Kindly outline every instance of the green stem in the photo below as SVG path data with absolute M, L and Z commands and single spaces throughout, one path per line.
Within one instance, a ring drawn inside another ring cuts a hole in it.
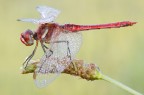
M 125 85 L 107 76 L 108 75 L 101 74 L 101 79 L 102 79 L 116 85 L 117 86 L 129 92 L 134 95 L 142 95 L 142 94 L 136 91 Z

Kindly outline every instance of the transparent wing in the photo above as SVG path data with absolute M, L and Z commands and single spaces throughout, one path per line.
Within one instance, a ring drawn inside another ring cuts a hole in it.
M 34 81 L 35 85 L 39 88 L 41 88 L 45 87 L 54 81 L 60 74 L 52 74 L 48 73 L 50 74 L 45 74 L 37 73 L 36 78 Z
M 47 51 L 47 56 L 45 53 L 43 56 L 41 59 L 41 60 L 37 65 L 37 70 L 36 68 L 34 75 L 35 73 L 34 77 L 35 75 L 34 81 L 35 85 L 39 88 L 40 88 L 44 87 L 48 85 L 56 79 L 60 74 L 61 73 L 55 73 L 54 69 L 55 71 L 55 66 L 54 68 L 53 64 L 44 64 L 44 61 L 48 61 L 47 60 L 51 62 L 51 60 L 49 59 L 45 59 L 48 57 L 45 57 L 51 55 L 51 53 L 48 49 Z M 46 69 L 51 69 L 49 71 Z
M 41 17 L 40 19 L 34 19 L 30 18 L 18 19 L 18 21 L 29 22 L 36 24 L 41 24 L 46 23 L 53 22 L 60 12 L 60 11 L 50 7 L 44 6 L 37 6 L 36 8 L 39 13 L 40 13 Z
M 36 78 L 35 83 L 38 87 L 43 87 L 47 85 L 53 81 L 50 80 L 53 80 L 68 66 L 72 61 L 75 57 L 80 48 L 82 40 L 82 38 L 81 33 L 66 33 L 58 32 L 59 31 L 53 33 L 51 41 L 50 45 L 50 49 L 47 49 L 45 54 L 42 57 L 39 64 L 37 66 L 36 72 L 39 76 L 41 78 Z M 47 75 L 49 76 L 49 74 L 55 74 L 55 75 L 51 77 L 41 77 L 42 74 L 43 75 Z M 70 52 L 68 52 L 68 47 L 69 49 Z M 68 41 L 68 45 L 67 43 Z
M 39 22 L 39 20 L 38 19 L 26 18 L 21 18 L 23 19 L 18 19 L 17 21 L 30 22 L 31 23 L 38 24 Z
M 43 18 L 48 18 L 46 19 L 51 18 L 52 21 L 59 15 L 60 11 L 50 7 L 44 6 L 37 6 L 36 8 L 39 13 L 40 13 L 42 19 Z
M 80 32 L 74 33 L 69 32 L 67 33 L 60 32 L 60 34 L 58 34 L 55 32 L 56 33 L 52 35 L 51 44 L 50 43 L 51 47 L 57 56 L 63 58 L 67 56 L 67 53 L 69 53 L 68 55 L 72 56 L 71 57 L 71 59 L 75 58 L 75 57 L 79 50 L 81 46 L 82 42 L 82 34 Z M 55 37 L 55 35 L 58 35 L 58 37 Z M 54 42 L 59 42 L 57 43 L 52 43 Z M 69 47 L 69 51 L 68 49 Z

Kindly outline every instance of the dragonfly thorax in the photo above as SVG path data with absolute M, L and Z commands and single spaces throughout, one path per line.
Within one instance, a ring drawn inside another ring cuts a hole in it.
M 49 43 L 52 37 L 53 36 L 57 36 L 58 34 L 58 32 L 63 31 L 59 28 L 61 27 L 56 23 L 43 23 L 45 24 L 41 24 L 38 28 L 34 33 L 35 33 L 33 37 L 35 40 L 39 40 L 41 42 Z
M 21 33 L 21 34 L 20 38 L 21 42 L 27 46 L 29 46 L 33 45 L 34 42 L 33 33 L 32 31 L 28 29 L 29 30 L 24 31 L 26 32 Z

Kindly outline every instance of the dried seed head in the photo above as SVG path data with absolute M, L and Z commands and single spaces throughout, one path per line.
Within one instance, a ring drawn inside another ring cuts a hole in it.
M 62 73 L 68 74 L 81 77 L 82 78 L 88 80 L 97 80 L 102 78 L 98 75 L 101 75 L 98 73 L 101 73 L 99 67 L 95 65 L 97 64 L 92 63 L 88 64 L 86 63 L 82 60 L 80 60 L 76 59 L 72 61 L 73 64 L 71 64 L 66 68 L 65 69 Z M 35 73 L 36 69 L 39 68 L 40 63 L 39 63 L 40 61 L 38 60 L 36 61 L 31 61 L 31 62 L 24 70 L 23 68 L 22 74 L 33 73 Z M 49 73 L 54 73 L 52 72 L 46 72 Z M 73 63 L 74 65 L 75 63 L 75 67 L 74 67 Z M 76 67 L 76 69 L 74 68 Z
M 84 79 L 89 80 L 94 80 L 98 79 L 95 77 L 100 71 L 96 65 L 92 63 L 88 64 L 86 63 L 82 60 L 75 60 L 71 61 L 76 65 L 77 70 L 76 71 L 72 65 L 71 63 L 70 66 L 63 71 L 63 73 L 71 74 L 72 75 L 79 76 Z

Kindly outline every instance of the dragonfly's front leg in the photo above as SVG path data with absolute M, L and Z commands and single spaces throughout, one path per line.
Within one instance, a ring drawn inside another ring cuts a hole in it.
M 45 43 L 44 45 L 42 41 L 41 44 L 42 48 L 45 54 L 47 49 L 48 51 L 48 48 L 51 53 L 50 55 L 49 53 L 49 56 L 46 54 L 47 59 L 49 57 L 53 54 L 53 51 L 46 46 Z
M 23 64 L 24 68 L 26 68 L 30 60 L 31 60 L 35 53 L 38 46 L 38 41 L 36 41 L 36 45 L 33 51 L 26 59 Z

